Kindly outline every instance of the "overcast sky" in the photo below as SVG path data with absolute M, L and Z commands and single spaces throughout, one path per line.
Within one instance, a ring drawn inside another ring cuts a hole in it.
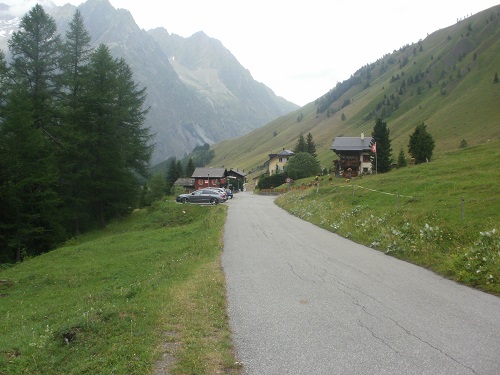
M 278 95 L 299 105 L 304 105 L 316 99 L 340 82 L 346 79 L 359 68 L 407 44 L 417 42 L 433 32 L 456 23 L 459 19 L 497 5 L 499 0 L 424 0 L 416 1 L 394 0 L 347 0 L 341 1 L 323 0 L 116 0 L 109 0 L 114 7 L 130 10 L 138 26 L 147 30 L 157 27 L 164 27 L 168 32 L 187 37 L 198 31 L 204 31 L 208 36 L 218 39 L 256 79 L 269 87 Z M 28 9 L 37 1 L 30 0 L 0 0 L 8 5 L 22 5 Z M 79 5 L 83 0 L 52 0 L 58 5 L 69 3 Z

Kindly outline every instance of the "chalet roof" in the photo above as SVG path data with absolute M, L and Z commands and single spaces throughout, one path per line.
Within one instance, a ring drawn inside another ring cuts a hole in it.
M 367 151 L 371 150 L 372 137 L 336 137 L 334 140 L 330 149 L 335 152 L 340 151 Z
M 180 178 L 175 181 L 174 185 L 179 186 L 188 186 L 186 187 L 193 186 L 194 188 L 195 184 L 195 179 L 193 178 Z
M 234 174 L 238 175 L 242 177 L 244 177 L 247 175 L 243 172 L 238 170 L 232 169 L 227 172 L 229 174 Z
M 289 157 L 294 155 L 294 152 L 290 150 L 283 149 L 280 153 L 276 154 L 269 154 L 269 158 L 272 159 L 276 157 Z
M 227 170 L 224 168 L 213 168 L 197 167 L 193 173 L 191 177 L 194 178 L 208 178 L 206 177 L 215 178 L 223 178 L 227 176 Z

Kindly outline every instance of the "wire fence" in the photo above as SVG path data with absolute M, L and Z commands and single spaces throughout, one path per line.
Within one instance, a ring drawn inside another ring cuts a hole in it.
M 395 202 L 397 210 L 399 210 L 401 205 L 400 198 L 412 199 L 425 198 L 420 196 L 398 194 L 399 192 L 392 193 L 374 189 L 354 184 L 348 184 L 346 185 L 336 185 L 334 189 L 337 193 L 340 189 L 351 189 L 351 193 L 353 197 L 356 196 L 356 189 L 364 190 L 375 193 L 395 197 Z M 265 189 L 261 189 L 259 194 L 268 195 L 281 195 L 291 191 L 304 190 L 315 188 L 317 193 L 319 193 L 320 182 L 294 186 L 293 184 L 288 187 Z M 454 205 L 449 209 L 456 211 L 459 206 L 462 223 L 465 221 L 465 201 L 464 197 L 460 197 L 459 205 Z

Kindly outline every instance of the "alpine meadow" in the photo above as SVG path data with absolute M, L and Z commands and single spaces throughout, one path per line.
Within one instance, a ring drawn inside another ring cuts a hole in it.
M 306 157 L 312 161 L 309 175 L 275 188 L 277 205 L 304 220 L 379 251 L 429 269 L 442 276 L 493 295 L 500 296 L 500 168 L 495 164 L 500 155 L 500 5 L 470 16 L 366 64 L 322 96 L 299 109 L 284 100 L 274 114 L 294 110 L 260 127 L 252 126 L 244 136 L 209 144 L 201 141 L 202 128 L 196 123 L 193 140 L 184 134 L 185 144 L 200 143 L 180 161 L 173 158 L 151 165 L 155 149 L 153 132 L 147 125 L 151 110 L 147 104 L 149 88 L 137 83 L 135 67 L 125 59 L 115 57 L 112 45 L 95 45 L 77 8 L 64 35 L 58 34 L 55 20 L 38 4 L 23 17 L 19 28 L 8 41 L 8 53 L 0 51 L 0 374 L 84 374 L 95 373 L 142 374 L 243 374 L 242 366 L 235 353 L 227 310 L 226 279 L 220 263 L 228 205 L 175 204 L 176 196 L 165 193 L 175 182 L 168 169 L 191 171 L 198 167 L 234 169 L 246 173 L 246 189 L 261 194 L 253 183 L 269 173 L 269 156 L 284 150 L 294 150 L 298 143 L 312 146 Z M 335 137 L 358 137 L 362 134 L 379 136 L 380 171 L 347 178 L 333 175 L 334 163 L 339 157 L 330 149 Z M 171 41 L 158 29 L 153 33 L 167 49 Z M 246 112 L 228 110 L 228 117 L 246 123 L 238 114 Z M 423 134 L 428 150 L 414 139 Z M 175 129 L 164 136 L 173 142 Z M 176 70 L 185 70 L 178 59 Z M 186 62 L 197 59 L 186 54 Z

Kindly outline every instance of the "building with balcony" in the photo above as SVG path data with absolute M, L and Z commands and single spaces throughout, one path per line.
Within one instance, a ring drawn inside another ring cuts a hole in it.
M 361 174 L 367 174 L 372 173 L 372 167 L 371 163 L 372 157 L 371 149 L 372 137 L 365 137 L 362 132 L 360 137 L 336 137 L 334 140 L 330 149 L 334 151 L 338 156 L 338 160 L 334 160 L 335 171 L 335 175 L 347 178 L 355 177 Z

